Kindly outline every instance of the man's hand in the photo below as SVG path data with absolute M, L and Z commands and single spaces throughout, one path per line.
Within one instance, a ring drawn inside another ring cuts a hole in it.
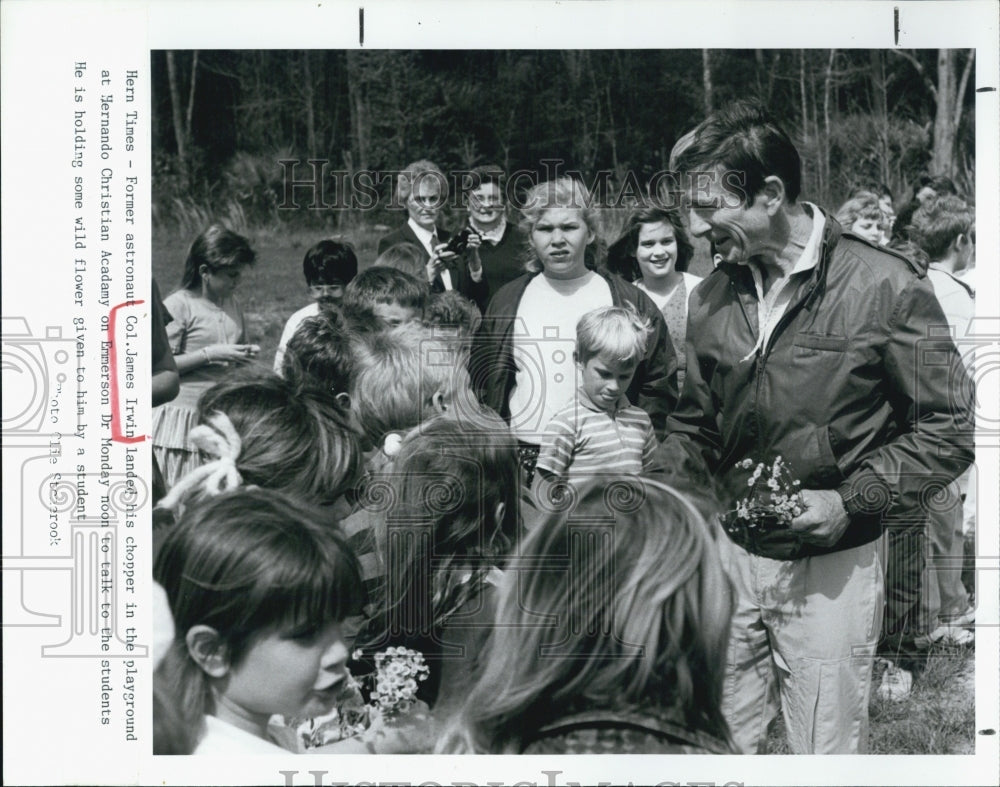
M 803 543 L 811 543 L 823 546 L 832 546 L 841 538 L 849 522 L 849 518 L 840 494 L 833 490 L 801 490 L 801 497 L 803 512 L 792 520 L 790 527 L 792 531 L 798 533 Z
M 452 259 L 456 256 L 455 253 L 447 250 L 447 244 L 440 244 L 435 247 L 434 254 L 432 254 L 427 263 L 425 269 L 428 283 L 433 284 L 435 278 L 444 267 L 443 261 Z

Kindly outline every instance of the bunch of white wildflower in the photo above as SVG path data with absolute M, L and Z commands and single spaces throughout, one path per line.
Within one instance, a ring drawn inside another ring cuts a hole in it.
M 296 730 L 304 748 L 309 749 L 363 734 L 370 729 L 378 728 L 407 711 L 418 701 L 416 695 L 418 683 L 427 679 L 430 671 L 421 652 L 401 647 L 391 647 L 374 655 L 375 673 L 357 678 L 349 674 L 341 700 L 327 715 L 311 719 L 290 719 L 285 722 Z M 370 702 L 366 704 L 363 699 L 362 690 L 366 685 L 370 690 Z M 362 652 L 356 649 L 351 656 L 356 662 L 362 658 Z
M 753 459 L 746 458 L 736 463 L 736 467 L 745 470 L 753 469 L 746 482 L 749 489 L 747 495 L 736 502 L 735 509 L 728 512 L 723 519 L 726 529 L 732 533 L 746 529 L 755 530 L 786 526 L 803 511 L 800 490 L 800 481 L 792 478 L 790 468 L 779 454 L 770 465 L 760 461 L 755 467 Z
M 377 653 L 374 658 L 376 667 L 375 684 L 371 694 L 372 703 L 386 718 L 405 711 L 416 701 L 417 683 L 428 678 L 429 670 L 422 654 L 418 651 L 401 647 L 390 647 L 385 651 Z

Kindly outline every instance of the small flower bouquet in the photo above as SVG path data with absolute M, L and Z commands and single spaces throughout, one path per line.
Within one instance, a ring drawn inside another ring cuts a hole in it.
M 787 528 L 791 521 L 802 512 L 800 481 L 792 478 L 789 466 L 779 454 L 770 466 L 762 462 L 755 464 L 749 457 L 739 462 L 734 467 L 744 470 L 753 469 L 746 482 L 748 489 L 747 495 L 738 500 L 735 507 L 723 515 L 723 524 L 728 534 L 746 533 L 760 535 Z
M 345 698 L 326 716 L 290 722 L 290 726 L 294 726 L 305 749 L 311 749 L 351 737 L 362 735 L 371 730 L 388 726 L 418 702 L 416 695 L 419 682 L 427 679 L 429 671 L 423 655 L 418 651 L 400 647 L 391 647 L 374 655 L 375 672 L 357 679 L 351 676 Z M 362 653 L 356 650 L 352 655 L 355 661 L 360 660 Z M 365 704 L 363 692 L 368 689 L 370 701 Z

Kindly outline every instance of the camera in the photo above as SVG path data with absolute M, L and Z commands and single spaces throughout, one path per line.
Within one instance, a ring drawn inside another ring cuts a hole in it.
M 460 232 L 453 236 L 448 242 L 444 251 L 457 254 L 461 254 L 465 252 L 468 246 L 469 237 L 473 234 L 471 228 L 465 228 Z

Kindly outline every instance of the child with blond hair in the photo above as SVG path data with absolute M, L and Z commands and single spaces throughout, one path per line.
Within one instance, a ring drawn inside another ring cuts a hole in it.
M 647 348 L 651 326 L 635 310 L 623 307 L 603 307 L 586 313 L 578 322 L 574 357 L 579 377 L 579 386 L 574 397 L 552 417 L 545 431 L 536 466 L 536 491 L 560 480 L 608 473 L 637 475 L 651 469 L 657 442 L 650 419 L 646 412 L 630 403 L 625 393 Z

